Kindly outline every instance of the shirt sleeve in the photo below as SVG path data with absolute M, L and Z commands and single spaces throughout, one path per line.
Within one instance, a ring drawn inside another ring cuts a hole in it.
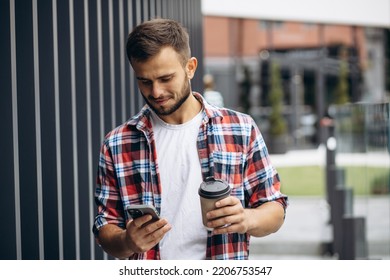
M 286 209 L 288 202 L 288 197 L 281 192 L 281 184 L 278 172 L 272 164 L 265 142 L 255 122 L 252 119 L 252 125 L 245 168 L 245 175 L 244 184 L 247 194 L 249 197 L 247 207 L 255 208 L 266 202 L 273 201 L 277 201 Z
M 93 227 L 93 233 L 97 236 L 100 228 L 107 224 L 114 224 L 124 228 L 125 226 L 125 219 L 123 216 L 123 206 L 121 202 L 114 162 L 111 151 L 106 141 L 101 148 L 99 160 L 96 186 L 95 193 L 95 202 L 97 206 L 97 215 L 96 215 Z

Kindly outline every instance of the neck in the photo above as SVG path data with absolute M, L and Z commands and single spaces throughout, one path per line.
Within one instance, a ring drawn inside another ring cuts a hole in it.
M 202 107 L 200 102 L 197 100 L 193 94 L 190 94 L 186 101 L 173 113 L 169 115 L 165 116 L 158 115 L 165 122 L 171 124 L 182 124 L 190 120 L 196 116 L 200 111 Z

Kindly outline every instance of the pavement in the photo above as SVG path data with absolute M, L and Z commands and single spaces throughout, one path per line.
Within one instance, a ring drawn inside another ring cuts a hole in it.
M 329 222 L 330 208 L 324 197 L 302 197 L 290 196 L 285 222 L 278 232 L 262 238 L 251 238 L 250 253 L 250 259 L 309 259 L 338 259 L 337 255 L 326 253 L 324 245 L 333 243 L 333 228 Z M 371 196 L 354 196 L 353 201 L 353 217 L 363 217 L 366 229 L 364 234 L 368 250 L 368 259 L 383 259 L 390 260 L 390 194 Z M 291 151 L 283 155 L 271 155 L 271 160 L 275 166 L 293 166 L 318 165 L 322 166 L 326 163 L 325 150 L 322 146 L 314 150 Z M 388 153 L 376 152 L 375 153 L 353 154 L 339 154 L 336 159 L 336 164 L 359 164 L 390 167 L 390 157 Z

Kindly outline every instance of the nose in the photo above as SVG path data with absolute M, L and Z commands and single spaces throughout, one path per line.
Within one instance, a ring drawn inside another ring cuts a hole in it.
M 157 98 L 161 96 L 163 93 L 163 88 L 158 82 L 154 82 L 152 85 L 151 90 L 151 95 L 153 98 Z

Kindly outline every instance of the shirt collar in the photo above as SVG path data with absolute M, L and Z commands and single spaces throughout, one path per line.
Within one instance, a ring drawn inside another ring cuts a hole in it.
M 144 131 L 151 127 L 150 115 L 151 113 L 151 109 L 147 104 L 143 106 L 143 107 L 138 114 L 137 114 L 127 121 L 127 125 L 132 126 L 136 126 L 138 130 Z M 203 122 L 209 122 L 210 119 L 217 118 L 223 118 L 223 116 L 220 111 L 216 108 L 212 106 L 205 100 L 201 94 L 197 92 L 193 92 L 193 94 L 198 101 L 202 104 L 203 112 Z

